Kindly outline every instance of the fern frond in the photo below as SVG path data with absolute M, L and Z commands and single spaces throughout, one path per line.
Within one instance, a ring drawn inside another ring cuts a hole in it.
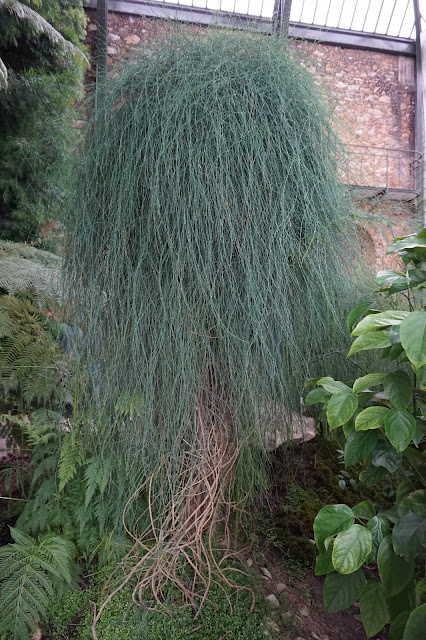
M 60 459 L 58 471 L 59 483 L 59 493 L 63 490 L 66 485 L 75 475 L 79 466 L 83 465 L 84 459 L 79 443 L 77 441 L 77 429 L 75 428 L 68 433 L 64 437 L 61 449 Z
M 111 459 L 108 457 L 105 458 L 92 458 L 87 461 L 87 467 L 84 476 L 86 483 L 85 508 L 88 507 L 97 489 L 102 497 L 110 479 L 111 465 Z
M 0 621 L 0 635 L 12 640 L 28 640 L 29 635 L 36 631 L 36 621 L 40 620 L 45 614 L 49 596 L 53 596 L 55 580 L 59 580 L 71 583 L 70 568 L 74 559 L 75 547 L 67 541 L 56 536 L 45 536 L 39 542 L 17 529 L 11 528 L 11 534 L 15 542 L 0 549 L 0 610 L 2 614 Z
M 53 254 L 28 245 L 0 241 L 0 289 L 12 296 L 32 296 L 42 308 L 58 306 L 60 297 L 60 277 L 61 259 Z
M 61 372 L 66 366 L 64 353 L 58 342 L 51 335 L 46 318 L 40 310 L 30 300 L 21 300 L 12 296 L 0 296 L 0 336 L 4 336 L 0 340 L 0 387 L 6 396 L 17 389 L 21 385 L 25 401 L 29 404 L 35 400 L 41 403 L 51 400 L 55 390 L 58 380 L 62 378 Z

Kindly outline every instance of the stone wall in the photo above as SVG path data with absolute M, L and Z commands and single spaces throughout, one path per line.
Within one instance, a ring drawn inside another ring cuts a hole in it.
M 414 129 L 415 125 L 415 59 L 409 57 L 368 51 L 351 49 L 330 45 L 295 41 L 292 45 L 304 53 L 307 67 L 319 80 L 335 116 L 336 130 L 346 143 L 410 149 L 415 149 Z M 171 24 L 161 20 L 109 12 L 109 62 L 126 57 L 142 42 L 154 39 L 160 34 L 173 29 Z M 88 44 L 93 52 L 95 40 L 95 10 L 86 10 L 89 18 Z M 204 28 L 186 24 L 184 28 L 196 32 Z
M 384 186 L 387 179 L 391 187 L 411 189 L 416 185 L 412 153 L 415 148 L 415 58 L 363 50 L 350 49 L 332 45 L 294 41 L 292 45 L 302 53 L 303 63 L 316 78 L 332 111 L 336 132 L 350 150 L 348 164 L 345 168 L 345 180 L 353 184 L 374 184 Z M 159 35 L 174 29 L 173 24 L 161 20 L 125 14 L 109 12 L 108 63 L 113 66 L 115 62 L 130 57 L 141 43 L 155 40 Z M 396 233 L 401 235 L 413 225 L 414 203 L 395 202 L 390 205 L 378 201 L 363 203 L 363 208 L 386 218 L 387 228 L 372 226 L 360 233 L 360 243 L 367 232 L 373 237 L 376 249 L 376 263 L 381 262 L 383 255 L 383 248 L 387 246 Z M 95 58 L 95 43 L 96 27 L 94 10 L 87 10 L 89 21 L 87 43 Z M 381 147 L 404 150 L 400 153 L 374 151 L 374 155 L 360 155 L 364 145 L 371 147 Z M 196 33 L 205 28 L 199 26 L 186 24 L 181 27 Z

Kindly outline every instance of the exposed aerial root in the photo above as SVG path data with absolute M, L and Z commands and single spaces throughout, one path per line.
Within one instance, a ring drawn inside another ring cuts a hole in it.
M 198 442 L 186 448 L 181 457 L 178 483 L 165 473 L 161 487 L 156 484 L 156 474 L 152 475 L 137 491 L 126 506 L 126 511 L 133 499 L 144 490 L 148 493 L 149 528 L 137 534 L 127 529 L 127 533 L 134 539 L 134 545 L 124 561 L 133 565 L 119 585 L 108 595 L 95 615 L 92 627 L 93 639 L 97 640 L 96 625 L 108 603 L 128 584 L 136 580 L 132 595 L 133 603 L 152 611 L 158 606 L 167 611 L 167 593 L 173 584 L 181 593 L 184 603 L 194 609 L 196 619 L 207 601 L 214 606 L 209 597 L 210 588 L 215 584 L 222 588 L 231 609 L 232 605 L 227 590 L 246 590 L 252 594 L 251 613 L 255 603 L 255 592 L 248 587 L 237 584 L 228 575 L 230 571 L 244 573 L 236 568 L 224 570 L 223 562 L 237 555 L 235 551 L 230 551 L 229 528 L 229 518 L 233 506 L 229 494 L 233 472 L 240 448 L 231 436 L 232 430 L 229 422 L 215 423 L 208 410 L 198 408 Z M 215 538 L 219 524 L 224 535 L 219 545 Z M 169 461 L 164 460 L 157 473 L 166 468 Z M 162 499 L 164 495 L 172 496 L 165 505 Z M 152 604 L 146 602 L 149 597 Z

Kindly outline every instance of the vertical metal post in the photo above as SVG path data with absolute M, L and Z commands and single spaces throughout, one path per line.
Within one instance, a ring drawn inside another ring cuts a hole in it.
M 96 79 L 97 89 L 105 81 L 107 73 L 107 52 L 108 30 L 108 0 L 97 0 L 96 20 L 97 24 L 96 49 Z
M 288 37 L 289 25 L 292 0 L 275 0 L 273 16 L 272 29 L 272 33 L 279 36 Z
M 426 201 L 424 191 L 426 182 L 425 179 L 425 130 L 426 104 L 425 68 L 423 56 L 426 52 L 424 40 L 421 31 L 421 16 L 419 6 L 419 0 L 413 0 L 416 34 L 416 113 L 415 128 L 416 148 L 422 155 L 422 163 L 418 175 L 417 188 L 420 193 L 417 204 L 419 213 L 420 211 L 423 221 L 423 226 L 426 226 Z

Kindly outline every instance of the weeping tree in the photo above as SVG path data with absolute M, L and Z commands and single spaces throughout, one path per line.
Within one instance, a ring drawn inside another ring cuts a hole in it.
M 198 612 L 213 581 L 233 582 L 222 570 L 213 540 L 220 523 L 221 540 L 228 532 L 229 513 L 246 492 L 250 494 L 265 463 L 262 433 L 286 419 L 290 434 L 292 412 L 298 412 L 305 378 L 335 367 L 341 376 L 345 358 L 335 354 L 343 344 L 342 311 L 360 297 L 359 282 L 351 253 L 354 242 L 354 218 L 336 173 L 340 150 L 315 84 L 283 40 L 248 34 L 215 31 L 198 35 L 177 34 L 144 51 L 110 80 L 99 101 L 78 160 L 73 200 L 68 216 L 66 283 L 83 331 L 79 360 L 88 381 L 79 405 L 88 417 L 84 437 L 97 456 L 112 456 L 129 483 L 123 521 L 136 500 L 146 500 L 148 518 L 141 515 L 129 532 L 135 541 L 133 566 L 114 593 L 135 578 L 135 600 L 142 599 L 147 586 L 160 603 L 166 582 L 174 582 Z

